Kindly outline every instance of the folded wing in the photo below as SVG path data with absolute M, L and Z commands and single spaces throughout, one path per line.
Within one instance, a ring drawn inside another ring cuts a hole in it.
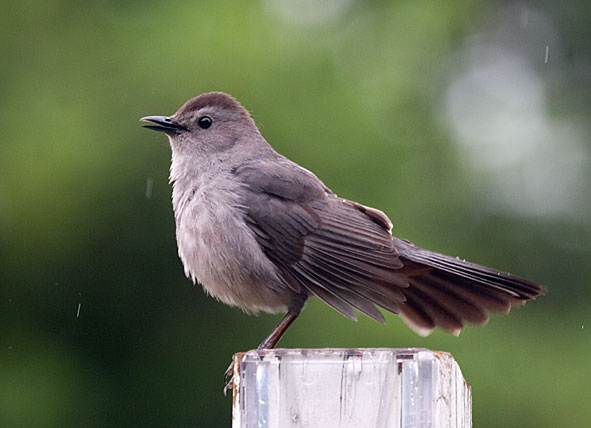
M 356 319 L 355 309 L 384 324 L 384 317 L 377 307 L 399 314 L 408 325 L 420 334 L 427 335 L 437 326 L 455 334 L 461 331 L 465 321 L 477 324 L 486 324 L 489 312 L 507 313 L 512 305 L 520 305 L 542 293 L 544 289 L 537 284 L 495 270 L 422 249 L 390 235 L 391 224 L 388 218 L 380 211 L 337 197 L 311 173 L 294 164 L 286 162 L 259 162 L 243 166 L 234 172 L 244 183 L 246 190 L 243 205 L 248 223 L 267 257 L 275 264 L 286 286 L 295 294 L 315 295 L 333 308 L 351 319 Z

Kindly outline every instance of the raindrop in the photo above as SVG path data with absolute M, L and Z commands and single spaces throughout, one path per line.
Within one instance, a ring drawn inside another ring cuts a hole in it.
M 546 45 L 545 50 L 545 56 L 544 63 L 547 64 L 548 62 L 549 49 L 549 45 Z
M 81 307 L 81 303 L 79 303 L 78 306 L 76 316 L 76 318 L 80 318 L 79 317 Z
M 153 181 L 154 180 L 150 177 L 148 177 L 146 181 L 146 188 L 145 195 L 147 199 L 150 199 L 152 195 Z

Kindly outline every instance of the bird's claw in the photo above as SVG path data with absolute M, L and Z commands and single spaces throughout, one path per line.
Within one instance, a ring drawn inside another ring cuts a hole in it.
M 233 389 L 235 383 L 234 382 L 234 367 L 235 363 L 233 359 L 231 363 L 224 373 L 224 382 L 225 384 L 223 390 L 224 395 L 226 395 L 228 390 Z

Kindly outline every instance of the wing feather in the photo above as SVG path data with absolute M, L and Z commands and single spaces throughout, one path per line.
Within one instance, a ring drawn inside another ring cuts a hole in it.
M 240 202 L 247 223 L 265 255 L 273 262 L 287 289 L 297 295 L 314 295 L 348 318 L 357 319 L 355 309 L 380 322 L 384 322 L 384 317 L 377 307 L 399 314 L 408 325 L 419 334 L 427 335 L 437 326 L 458 335 L 466 321 L 476 324 L 486 324 L 489 312 L 507 313 L 512 306 L 516 306 L 543 293 L 544 288 L 532 282 L 482 266 L 419 248 L 407 241 L 392 237 L 390 232 L 392 224 L 386 215 L 380 211 L 337 197 L 311 173 L 282 158 L 277 162 L 259 162 L 237 168 L 234 172 L 244 183 L 244 200 Z

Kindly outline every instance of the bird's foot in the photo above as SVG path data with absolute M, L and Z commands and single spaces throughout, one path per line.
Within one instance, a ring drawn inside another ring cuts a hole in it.
M 235 363 L 234 358 L 231 363 L 224 373 L 224 386 L 223 391 L 224 395 L 226 395 L 228 390 L 233 389 L 235 384 L 234 379 L 234 369 Z

